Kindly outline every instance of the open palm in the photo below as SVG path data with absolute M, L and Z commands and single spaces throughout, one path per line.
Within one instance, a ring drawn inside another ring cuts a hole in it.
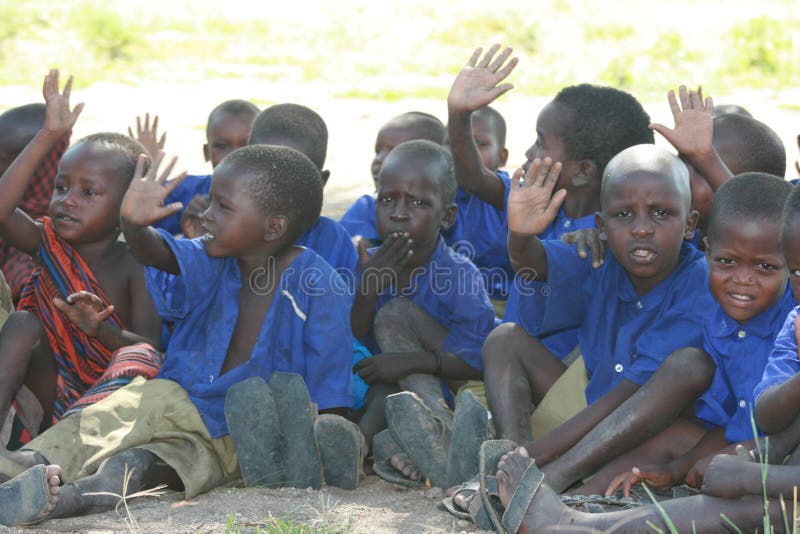
M 566 195 L 566 190 L 560 190 L 553 194 L 553 190 L 562 167 L 560 162 L 553 163 L 549 157 L 542 161 L 536 158 L 529 169 L 525 177 L 525 181 L 521 184 L 523 169 L 518 169 L 513 178 L 508 198 L 507 210 L 508 230 L 521 235 L 538 235 L 545 231 L 552 223 Z
M 185 172 L 178 177 L 166 182 L 176 162 L 174 156 L 164 172 L 158 177 L 158 170 L 164 154 L 160 154 L 145 173 L 144 169 L 148 159 L 146 155 L 141 155 L 137 164 L 134 176 L 123 200 L 119 215 L 123 221 L 130 224 L 142 227 L 148 226 L 182 209 L 182 202 L 174 202 L 164 207 L 163 203 L 167 196 L 177 187 L 185 176 Z

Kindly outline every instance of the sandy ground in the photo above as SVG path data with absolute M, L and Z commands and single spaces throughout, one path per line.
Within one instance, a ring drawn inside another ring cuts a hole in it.
M 438 489 L 422 490 L 408 490 L 395 487 L 372 475 L 367 477 L 357 490 L 351 491 L 328 488 L 320 490 L 284 488 L 275 490 L 263 489 L 217 489 L 189 501 L 181 501 L 173 497 L 145 498 L 129 503 L 129 513 L 137 524 L 131 529 L 124 510 L 70 519 L 52 520 L 40 525 L 23 529 L 6 529 L 0 526 L 0 532 L 127 532 L 134 531 L 144 533 L 188 532 L 202 533 L 226 531 L 231 515 L 235 532 L 255 531 L 255 527 L 269 522 L 270 516 L 315 527 L 326 533 L 367 533 L 374 534 L 415 532 L 421 534 L 435 533 L 480 532 L 475 526 L 452 516 L 441 507 L 442 491 Z

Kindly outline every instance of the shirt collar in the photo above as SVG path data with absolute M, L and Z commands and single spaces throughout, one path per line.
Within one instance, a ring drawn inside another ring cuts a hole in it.
M 740 331 L 763 338 L 775 336 L 783 321 L 796 304 L 790 285 L 787 281 L 787 286 L 783 294 L 775 304 L 749 320 L 745 324 L 741 324 L 736 320 L 727 315 L 718 303 L 711 319 L 711 333 L 714 337 L 723 338 L 735 335 Z

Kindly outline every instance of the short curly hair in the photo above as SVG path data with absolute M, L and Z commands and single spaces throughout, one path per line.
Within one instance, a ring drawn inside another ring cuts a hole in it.
M 258 114 L 253 122 L 248 145 L 269 144 L 290 146 L 306 155 L 316 166 L 319 171 L 323 169 L 327 153 L 328 133 L 327 127 L 321 116 L 306 106 L 289 103 L 272 105 Z
M 582 84 L 562 88 L 552 101 L 571 110 L 572 114 L 568 123 L 564 124 L 560 134 L 566 142 L 569 158 L 576 160 L 590 159 L 597 165 L 598 174 L 602 175 L 608 162 L 617 154 L 623 150 L 634 145 L 654 143 L 654 133 L 649 129 L 650 118 L 639 102 L 631 94 L 613 88 L 588 84 Z
M 102 132 L 89 135 L 76 142 L 67 152 L 71 151 L 82 145 L 87 144 L 98 145 L 110 149 L 120 158 L 121 166 L 119 175 L 124 184 L 129 184 L 133 178 L 139 157 L 143 154 L 151 157 L 146 148 L 138 141 L 126 135 L 114 132 Z M 145 173 L 151 162 L 148 161 L 144 169 Z

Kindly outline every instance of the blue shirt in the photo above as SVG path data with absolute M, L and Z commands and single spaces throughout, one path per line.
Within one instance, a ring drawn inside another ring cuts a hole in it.
M 590 259 L 580 259 L 575 248 L 557 241 L 543 241 L 548 263 L 548 281 L 543 283 L 515 278 L 515 286 L 520 295 L 518 309 L 523 328 L 532 335 L 537 336 L 570 328 L 579 328 L 578 338 L 589 379 L 585 393 L 587 402 L 591 403 L 612 390 L 624 379 L 638 385 L 644 384 L 666 358 L 677 349 L 690 346 L 701 347 L 707 311 L 714 301 L 707 288 L 708 268 L 704 255 L 687 243 L 681 245 L 681 261 L 672 273 L 644 296 L 638 297 L 626 271 L 609 252 L 603 265 L 597 269 L 593 268 Z
M 711 386 L 695 404 L 696 416 L 710 426 L 726 428 L 725 436 L 728 443 L 736 443 L 754 439 L 752 417 L 754 406 L 754 389 L 761 379 L 776 338 L 780 322 L 796 304 L 789 286 L 779 301 L 743 325 L 728 316 L 716 302 L 704 330 L 704 348 L 717 366 Z
M 353 277 L 358 263 L 358 256 L 349 235 L 339 223 L 325 216 L 320 216 L 317 222 L 303 236 L 298 239 L 297 244 L 311 249 L 328 262 L 347 281 L 346 277 Z
M 378 245 L 382 242 L 377 232 L 376 221 L 376 200 L 374 195 L 363 195 L 357 199 L 353 205 L 347 210 L 339 222 L 351 237 L 361 237 L 368 240 L 374 245 Z
M 183 208 L 178 212 L 155 223 L 153 227 L 163 229 L 174 235 L 182 234 L 182 230 L 180 223 L 181 218 L 187 206 L 196 195 L 208 195 L 210 189 L 211 179 L 211 175 L 187 175 L 183 180 L 166 198 L 163 204 L 167 205 L 173 202 L 179 202 L 183 203 Z
M 800 307 L 795 307 L 787 316 L 776 338 L 760 381 L 754 389 L 753 395 L 756 400 L 768 389 L 782 384 L 800 372 L 800 360 L 798 360 L 798 349 L 795 328 L 795 321 L 800 311 Z
M 145 271 L 148 288 L 160 316 L 176 323 L 158 378 L 173 380 L 185 389 L 206 423 L 212 438 L 228 434 L 224 413 L 225 394 L 230 386 L 248 377 L 259 376 L 268 381 L 274 371 L 294 372 L 304 377 L 311 399 L 322 409 L 352 406 L 353 388 L 351 363 L 353 346 L 349 318 L 350 299 L 341 279 L 323 259 L 311 250 L 303 250 L 283 273 L 249 359 L 244 363 L 220 375 L 239 312 L 238 293 L 243 283 L 236 258 L 209 258 L 200 239 L 175 239 L 168 231 L 158 230 L 179 261 L 180 275 L 173 275 L 148 266 Z
M 427 262 L 413 273 L 410 286 L 399 292 L 391 288 L 379 296 L 376 303 L 375 314 L 394 297 L 400 296 L 408 298 L 440 323 L 449 333 L 443 342 L 442 351 L 454 354 L 477 370 L 482 371 L 482 346 L 487 336 L 497 324 L 493 309 L 485 289 L 481 275 L 469 260 L 456 253 L 439 237 L 436 247 Z M 373 339 L 365 340 L 367 345 L 377 348 Z M 373 254 L 378 248 L 372 248 L 368 253 Z

